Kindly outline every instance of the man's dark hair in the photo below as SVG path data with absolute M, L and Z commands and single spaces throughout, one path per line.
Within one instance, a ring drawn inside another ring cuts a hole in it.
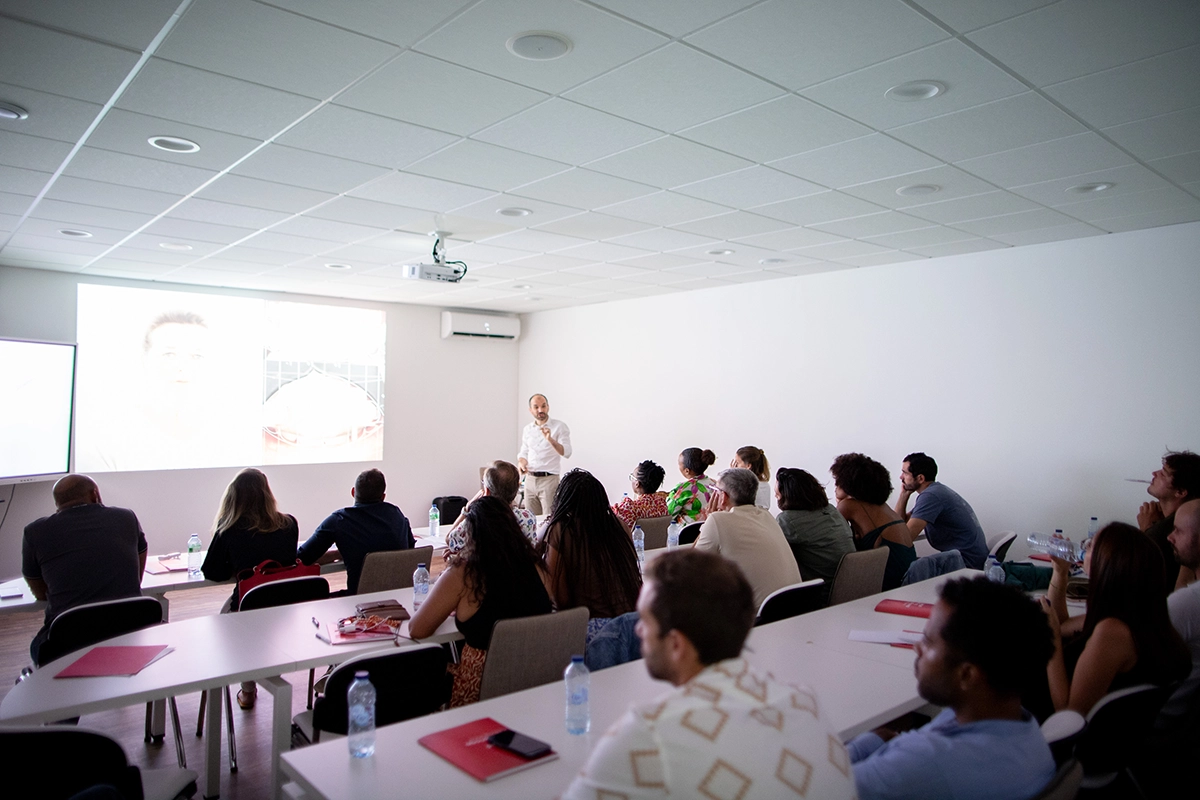
M 202 316 L 191 311 L 177 310 L 162 313 L 153 320 L 146 331 L 143 342 L 144 352 L 148 352 L 152 346 L 152 335 L 159 327 L 169 324 L 195 325 L 207 328 L 207 324 Z
M 650 494 L 658 491 L 662 484 L 665 477 L 665 470 L 652 460 L 645 460 L 638 464 L 634 473 L 635 480 L 641 485 L 643 492 Z
M 534 399 L 538 397 L 542 397 L 548 404 L 548 399 L 544 394 L 540 393 L 535 393 L 529 397 L 527 405 L 531 407 Z
M 919 475 L 924 476 L 925 480 L 931 483 L 936 480 L 937 470 L 937 465 L 934 459 L 922 452 L 916 452 L 906 456 L 903 461 L 909 463 L 909 472 L 914 478 Z
M 860 453 L 851 453 L 838 456 L 830 467 L 836 485 L 852 498 L 871 505 L 882 505 L 886 503 L 892 491 L 891 476 L 887 469 L 880 463 Z
M 751 586 L 735 562 L 716 554 L 688 549 L 666 552 L 648 564 L 646 579 L 655 583 L 654 599 L 649 608 L 659 625 L 661 636 L 674 629 L 686 636 L 696 649 L 701 663 L 707 665 L 738 656 L 753 625 L 756 611 Z
M 824 488 L 808 471 L 794 468 L 780 468 L 776 473 L 777 487 L 780 495 L 779 509 L 786 510 L 820 511 L 830 504 Z
M 484 472 L 483 481 L 484 485 L 491 494 L 506 502 L 511 504 L 516 497 L 519 488 L 520 478 L 517 468 L 511 463 L 501 460 L 495 460 Z
M 952 611 L 942 631 L 942 638 L 960 661 L 970 662 L 981 670 L 993 690 L 1004 695 L 1018 694 L 1044 677 L 1047 664 L 1054 650 L 1052 634 L 1044 612 L 1017 587 L 997 583 L 981 577 L 973 579 L 964 578 L 945 582 L 939 594 L 941 599 Z
M 1171 472 L 1172 487 L 1176 490 L 1185 491 L 1188 499 L 1200 498 L 1200 455 L 1186 451 L 1170 451 L 1162 458 L 1162 464 Z
M 355 500 L 359 503 L 372 503 L 381 502 L 384 498 L 386 487 L 385 475 L 379 469 L 369 469 L 360 473 L 355 482 Z

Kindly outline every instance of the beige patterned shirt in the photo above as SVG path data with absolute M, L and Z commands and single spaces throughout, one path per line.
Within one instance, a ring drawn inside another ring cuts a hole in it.
M 709 798 L 713 800 L 745 800 L 803 797 L 839 800 L 855 797 L 849 756 L 828 720 L 822 718 L 816 696 L 806 688 L 782 684 L 750 668 L 743 658 L 714 663 L 654 704 L 632 708 L 601 737 L 588 762 L 564 794 L 564 800 L 621 800 L 637 798 Z

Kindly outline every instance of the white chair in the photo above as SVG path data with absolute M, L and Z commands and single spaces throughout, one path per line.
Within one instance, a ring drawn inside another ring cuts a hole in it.
M 995 556 L 998 562 L 1003 562 L 1009 549 L 1017 537 L 1017 533 L 1010 531 L 1005 531 L 987 539 L 987 543 L 989 550 L 989 555 Z

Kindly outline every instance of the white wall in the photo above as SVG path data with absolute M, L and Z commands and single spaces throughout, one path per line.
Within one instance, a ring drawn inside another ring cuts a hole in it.
M 1133 521 L 1146 489 L 1123 478 L 1148 478 L 1166 447 L 1200 449 L 1200 373 L 1194 352 L 1200 332 L 1200 223 L 1077 240 L 537 313 L 525 320 L 520 347 L 520 395 L 542 390 L 551 397 L 554 414 L 571 425 L 576 465 L 593 470 L 616 500 L 628 487 L 626 476 L 639 460 L 650 457 L 667 468 L 669 486 L 680 479 L 674 463 L 680 450 L 691 445 L 713 449 L 722 468 L 740 445 L 763 446 L 773 467 L 803 467 L 825 482 L 834 456 L 847 451 L 864 451 L 898 473 L 903 455 L 922 449 L 937 459 L 942 480 L 971 501 L 988 533 L 1011 529 L 1024 533 L 1061 527 L 1077 537 L 1091 515 Z
M 282 510 L 297 516 L 303 538 L 332 510 L 352 502 L 348 492 L 359 470 L 377 465 L 388 477 L 388 500 L 398 504 L 418 528 L 423 525 L 431 498 L 445 494 L 471 495 L 478 489 L 478 467 L 496 458 L 515 459 L 519 430 L 513 423 L 517 409 L 517 343 L 465 338 L 440 339 L 440 308 L 276 295 L 280 299 L 382 308 L 387 312 L 385 441 L 383 462 L 264 467 Z M 206 541 L 221 494 L 237 468 L 95 474 L 106 504 L 132 508 L 138 514 L 154 554 L 182 549 L 193 530 Z M 0 337 L 74 342 L 77 282 L 91 282 L 178 289 L 187 287 L 79 277 L 74 274 L 0 267 Z M 53 511 L 49 483 L 18 484 L 0 532 L 0 580 L 20 574 L 21 537 L 24 524 Z M 266 296 L 262 293 L 224 291 L 245 296 Z M 0 500 L 8 495 L 9 487 L 0 487 Z

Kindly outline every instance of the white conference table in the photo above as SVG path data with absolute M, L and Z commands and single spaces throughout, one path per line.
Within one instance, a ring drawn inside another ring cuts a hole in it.
M 290 745 L 292 687 L 281 675 L 338 663 L 365 652 L 394 647 L 387 641 L 334 647 L 316 638 L 313 617 L 325 624 L 353 614 L 357 603 L 394 598 L 412 610 L 413 590 L 409 588 L 230 614 L 215 615 L 160 625 L 108 640 L 103 645 L 169 645 L 175 650 L 134 676 L 58 679 L 53 676 L 92 648 L 78 651 L 42 667 L 12 689 L 0 704 L 0 722 L 35 724 L 147 702 L 194 691 L 208 691 L 204 783 L 206 798 L 219 795 L 221 763 L 221 693 L 224 687 L 243 681 L 256 681 L 273 695 L 271 784 L 279 793 L 279 754 Z M 453 619 L 446 620 L 426 642 L 444 642 L 460 638 Z M 413 640 L 399 639 L 399 646 L 414 644 Z M 407 636 L 407 622 L 400 631 Z
M 649 702 L 671 688 L 650 678 L 641 660 L 592 673 L 590 694 L 591 732 L 583 737 L 565 733 L 563 686 L 557 682 L 460 708 L 380 728 L 374 758 L 352 759 L 344 739 L 329 741 L 283 754 L 282 771 L 310 797 L 331 800 L 383 800 L 395 797 L 400 786 L 413 797 L 492 798 L 555 798 L 581 769 L 596 742 L 631 704 Z M 938 586 L 950 577 L 977 576 L 979 571 L 964 571 L 754 629 L 747 643 L 747 657 L 756 668 L 772 673 L 780 681 L 807 685 L 817 694 L 822 714 L 844 740 L 927 704 L 917 693 L 912 649 L 848 641 L 849 630 L 921 630 L 925 619 L 873 612 L 874 605 L 883 597 L 933 602 Z M 560 758 L 491 783 L 480 783 L 416 742 L 420 737 L 483 717 L 490 717 L 521 732 L 552 744 Z

